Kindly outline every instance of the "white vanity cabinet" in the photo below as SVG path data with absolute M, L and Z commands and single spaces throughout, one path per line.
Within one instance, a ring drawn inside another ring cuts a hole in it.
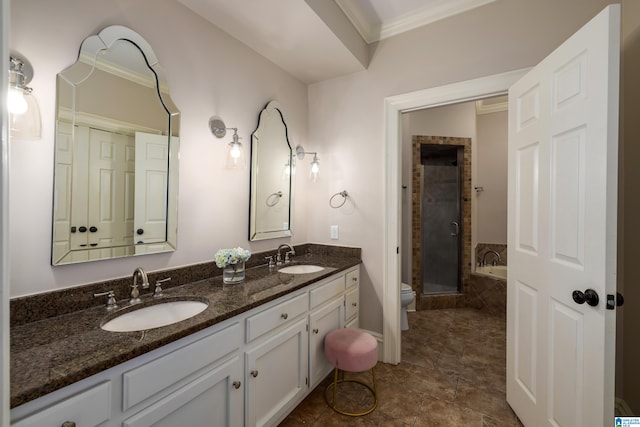
M 345 275 L 340 276 L 310 291 L 310 307 L 309 322 L 310 326 L 309 347 L 309 363 L 310 387 L 313 388 L 332 370 L 332 366 L 326 359 L 324 355 L 324 339 L 327 333 L 335 329 L 343 327 L 344 323 L 344 313 Z
M 301 400 L 307 392 L 308 344 L 307 319 L 302 317 L 292 323 L 283 330 L 279 330 L 267 339 L 254 346 L 250 346 L 245 353 L 245 369 L 246 395 L 245 406 L 247 426 L 267 426 L 274 425 L 275 421 L 283 418 L 291 410 L 290 406 L 292 401 Z
M 359 324 L 359 268 L 355 268 L 347 272 L 345 276 L 346 285 L 345 300 L 345 327 L 350 327 L 357 328 Z
M 324 358 L 324 337 L 331 330 L 349 325 L 357 325 L 359 266 L 355 266 L 227 320 L 13 409 L 11 413 L 12 427 L 72 427 L 74 422 L 76 427 L 139 427 L 152 425 L 158 427 L 188 426 L 201 427 L 276 426 L 296 407 L 333 368 Z
M 208 426 L 233 427 L 243 424 L 243 394 L 242 390 L 243 372 L 239 350 L 242 345 L 243 327 L 236 322 L 212 334 L 208 335 L 170 353 L 127 371 L 122 376 L 123 383 L 122 408 L 123 412 L 130 413 L 130 408 L 136 408 L 135 414 L 123 421 L 123 427 L 164 426 Z M 139 410 L 140 405 L 145 409 Z
M 111 419 L 111 381 L 104 381 L 94 386 L 65 398 L 63 398 L 53 405 L 28 416 L 11 425 L 15 427 L 42 427 L 46 426 L 57 427 L 78 427 L 82 426 L 91 427 L 101 425 Z
M 231 359 L 217 365 L 207 370 L 194 380 L 169 395 L 123 421 L 123 427 L 171 427 L 182 426 L 205 427 L 211 426 L 230 427 L 243 425 L 243 418 L 242 407 L 243 401 L 242 382 L 237 378 L 242 378 L 242 365 L 240 357 L 236 356 Z

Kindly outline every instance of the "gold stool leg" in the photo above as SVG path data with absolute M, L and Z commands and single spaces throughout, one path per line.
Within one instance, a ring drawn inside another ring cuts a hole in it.
M 378 403 L 375 373 L 375 366 L 371 370 L 373 384 L 371 386 L 362 381 L 353 379 L 345 379 L 343 370 L 342 375 L 342 379 L 338 380 L 338 370 L 337 366 L 334 370 L 334 378 L 333 382 L 329 384 L 325 390 L 325 399 L 328 405 L 335 411 L 344 415 L 355 417 L 366 415 L 372 412 L 376 409 Z M 353 413 L 345 411 L 337 407 L 337 389 L 338 383 L 349 382 L 361 384 L 365 387 L 372 393 L 374 400 L 373 405 L 365 411 L 357 413 Z M 333 387 L 332 393 L 334 399 L 330 402 L 326 395 L 331 387 Z

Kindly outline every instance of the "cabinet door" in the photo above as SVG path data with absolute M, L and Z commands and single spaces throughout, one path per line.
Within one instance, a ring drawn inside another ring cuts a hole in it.
M 338 298 L 321 308 L 314 311 L 310 314 L 310 352 L 309 356 L 310 370 L 310 387 L 314 388 L 333 368 L 324 355 L 324 339 L 327 333 L 332 330 L 341 328 L 343 315 L 343 298 Z
M 246 367 L 246 399 L 245 403 L 247 420 L 246 426 L 263 426 L 270 425 L 277 419 L 281 418 L 293 409 L 293 405 L 307 392 L 308 343 L 307 320 L 303 318 L 284 330 L 275 334 L 245 353 Z
M 345 321 L 351 324 L 353 319 L 358 317 L 359 293 L 359 286 L 354 286 L 347 291 L 345 295 Z
M 243 401 L 242 366 L 240 357 L 236 356 L 227 361 L 217 365 L 197 379 L 124 421 L 123 427 L 144 427 L 152 425 L 156 427 L 175 427 L 179 426 L 200 427 L 235 427 L 243 425 Z
M 91 427 L 100 425 L 110 419 L 111 409 L 111 389 L 110 382 L 103 383 L 77 394 L 50 407 L 18 421 L 11 422 L 13 427 L 42 427 L 46 426 L 57 427 L 63 425 L 64 422 L 74 422 L 76 426 Z

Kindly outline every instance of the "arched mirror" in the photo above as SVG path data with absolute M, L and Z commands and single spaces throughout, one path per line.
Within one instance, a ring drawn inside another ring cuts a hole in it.
M 52 265 L 56 265 L 176 250 L 179 129 L 179 112 L 169 97 L 168 86 L 151 46 L 137 33 L 123 26 L 110 26 L 82 42 L 77 62 L 57 75 L 57 94 L 52 252 Z
M 251 157 L 250 221 L 249 228 L 249 240 L 260 240 L 291 236 L 293 228 L 293 174 L 295 169 L 293 151 L 288 138 L 288 134 L 284 111 L 277 101 L 270 101 L 260 114 L 257 128 L 252 134 Z

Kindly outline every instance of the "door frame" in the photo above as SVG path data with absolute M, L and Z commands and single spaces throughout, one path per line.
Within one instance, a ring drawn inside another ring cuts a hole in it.
M 400 284 L 401 280 L 400 261 L 401 235 L 401 154 L 402 142 L 401 113 L 469 101 L 506 94 L 510 86 L 527 73 L 531 68 L 526 68 L 441 86 L 388 97 L 384 99 L 385 135 L 385 177 L 384 200 L 385 209 L 384 220 L 383 289 L 383 339 L 382 362 L 396 364 L 401 362 Z

